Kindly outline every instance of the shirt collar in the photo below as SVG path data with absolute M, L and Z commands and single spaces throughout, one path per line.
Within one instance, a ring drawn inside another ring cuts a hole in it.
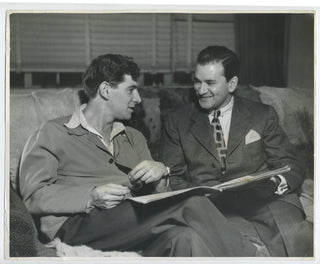
M 81 106 L 76 109 L 68 123 L 63 124 L 68 128 L 71 129 L 75 129 L 80 126 L 86 130 L 96 135 L 101 138 L 103 138 L 103 136 L 94 128 L 89 124 L 83 113 L 83 111 L 87 105 L 88 104 L 82 104 Z M 120 122 L 114 122 L 113 125 L 109 140 L 111 141 L 119 134 L 124 131 L 125 131 L 125 126 Z
M 221 114 L 220 112 L 220 117 L 222 117 L 232 111 L 232 110 L 234 103 L 234 98 L 232 95 L 230 102 L 226 105 L 223 107 L 217 110 L 220 110 Z M 209 117 L 213 117 L 213 110 L 209 115 Z

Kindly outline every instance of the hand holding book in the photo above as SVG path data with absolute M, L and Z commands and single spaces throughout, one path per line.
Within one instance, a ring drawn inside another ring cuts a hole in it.
M 290 171 L 291 167 L 287 165 L 287 166 L 277 169 L 264 172 L 261 172 L 257 174 L 248 175 L 216 185 L 211 187 L 205 186 L 201 186 L 174 191 L 169 192 L 161 193 L 129 198 L 131 200 L 139 203 L 146 204 L 152 202 L 179 195 L 189 192 L 195 192 L 198 194 L 200 193 L 204 195 L 209 194 L 235 189 L 242 187 L 250 187 L 255 183 L 270 179 L 274 176 Z

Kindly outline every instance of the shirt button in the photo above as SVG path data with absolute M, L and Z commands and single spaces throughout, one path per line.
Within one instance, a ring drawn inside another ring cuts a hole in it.
M 111 158 L 109 160 L 110 165 L 111 164 L 115 161 Z

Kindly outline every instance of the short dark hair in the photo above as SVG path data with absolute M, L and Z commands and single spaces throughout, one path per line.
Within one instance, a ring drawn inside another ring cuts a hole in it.
M 197 64 L 204 65 L 216 62 L 221 62 L 224 68 L 224 77 L 225 75 L 227 81 L 231 81 L 229 80 L 234 77 L 239 75 L 240 65 L 239 60 L 236 54 L 232 51 L 224 46 L 209 46 L 202 50 L 201 50 L 197 58 Z
M 140 75 L 140 69 L 130 56 L 129 57 L 117 54 L 104 54 L 106 55 L 101 55 L 93 59 L 91 63 L 83 75 L 82 80 L 85 91 L 90 98 L 94 97 L 100 84 L 105 81 L 109 83 L 110 85 L 114 86 L 123 81 L 124 74 L 131 75 L 132 79 L 136 81 Z

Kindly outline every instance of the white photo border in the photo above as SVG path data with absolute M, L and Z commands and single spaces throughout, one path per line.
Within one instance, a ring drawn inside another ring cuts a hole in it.
M 306 7 L 292 6 L 283 6 L 279 7 L 273 6 L 266 7 L 248 6 L 220 6 L 206 5 L 202 6 L 170 5 L 136 5 L 132 4 L 126 5 L 113 4 L 107 5 L 98 4 L 94 5 L 78 4 L 50 4 L 36 3 L 32 4 L 22 3 L 6 3 L 0 5 L 0 33 L 0 49 L 2 52 L 0 67 L 0 81 L 1 85 L 0 108 L 0 166 L 1 170 L 0 185 L 3 191 L 0 197 L 0 210 L 3 216 L 0 225 L 0 245 L 0 263 L 36 263 L 49 263 L 60 263 L 63 261 L 67 263 L 74 259 L 73 263 L 107 263 L 115 263 L 119 264 L 132 263 L 193 263 L 239 263 L 243 264 L 252 263 L 277 263 L 282 262 L 296 264 L 304 262 L 311 263 L 320 263 L 320 250 L 318 238 L 320 237 L 319 215 L 319 207 L 320 191 L 319 180 L 316 180 L 319 174 L 319 168 L 315 162 L 315 230 L 314 239 L 315 247 L 313 259 L 289 258 L 284 259 L 274 258 L 262 259 L 246 258 L 242 259 L 238 258 L 191 258 L 187 259 L 173 258 L 114 259 L 79 259 L 74 258 L 70 259 L 58 258 L 32 258 L 6 259 L 6 253 L 8 253 L 8 221 L 4 221 L 4 219 L 8 220 L 8 199 L 5 199 L 5 195 L 8 196 L 9 182 L 9 170 L 8 166 L 9 162 L 9 104 L 9 100 L 10 91 L 8 87 L 9 82 L 8 77 L 9 69 L 5 57 L 5 50 L 8 54 L 8 46 L 6 46 L 8 34 L 7 29 L 7 11 L 22 12 L 41 12 L 47 10 L 51 12 L 58 11 L 75 13 L 82 12 L 105 12 L 106 10 L 117 12 L 135 12 L 139 11 L 144 12 L 150 11 L 159 12 L 169 12 L 180 11 L 185 13 L 190 12 L 200 12 L 201 10 L 217 12 L 250 12 L 255 13 L 282 12 L 291 11 L 298 12 L 315 11 L 315 87 L 315 147 L 315 160 L 320 159 L 319 148 L 319 114 L 320 108 L 318 102 L 319 77 L 320 73 L 317 63 L 320 60 L 318 52 L 320 48 L 318 37 L 319 36 L 320 8 L 313 6 Z

